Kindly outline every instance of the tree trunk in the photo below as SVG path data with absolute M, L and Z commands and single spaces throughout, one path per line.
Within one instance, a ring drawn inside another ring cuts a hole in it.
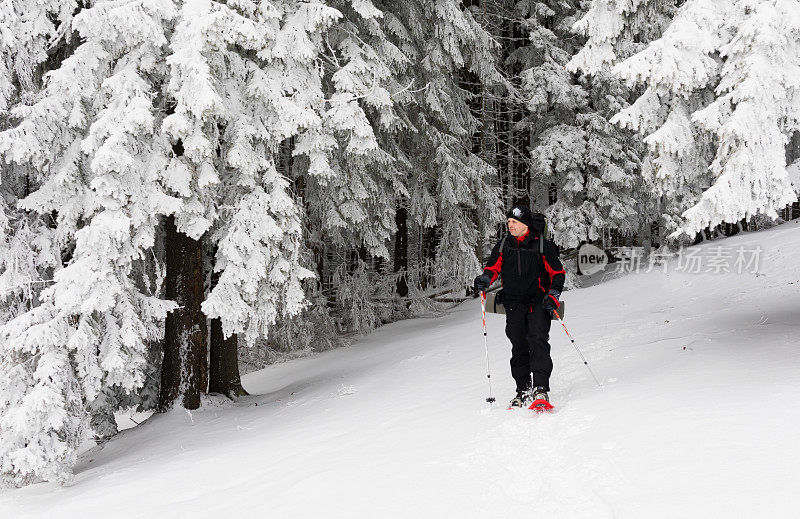
M 233 334 L 226 339 L 223 334 L 221 319 L 215 318 L 210 321 L 209 370 L 209 377 L 208 389 L 209 393 L 220 393 L 232 398 L 236 396 L 243 396 L 248 394 L 241 384 L 238 360 L 238 340 L 237 335 Z M 211 290 L 215 288 L 218 282 L 220 273 L 214 271 L 211 275 Z M 216 247 L 213 256 L 216 257 Z
M 210 341 L 209 386 L 209 392 L 223 394 L 231 398 L 235 396 L 243 396 L 249 393 L 242 387 L 238 362 L 238 341 L 235 333 L 226 339 L 223 335 L 221 320 L 217 318 L 211 320 Z
M 440 236 L 438 236 L 438 223 L 437 226 L 422 229 L 422 261 L 432 264 L 436 261 L 436 252 L 440 240 Z M 422 290 L 427 290 L 432 278 L 428 273 L 431 269 L 426 269 L 429 271 L 420 276 L 421 286 Z
M 531 195 L 531 184 L 530 171 L 525 158 L 530 152 L 528 145 L 528 131 L 520 127 L 523 117 L 522 108 L 518 106 L 514 106 L 512 116 L 512 128 L 514 129 L 512 134 L 513 142 L 512 150 L 518 150 L 510 157 L 513 162 L 513 166 L 515 183 L 515 190 L 519 195 L 519 199 L 515 204 L 519 204 L 529 208 L 532 206 Z
M 786 149 L 787 149 L 786 153 L 787 165 L 791 165 L 800 159 L 800 132 L 794 132 L 791 137 Z M 789 219 L 794 219 L 800 217 L 800 201 L 791 204 L 789 212 Z
M 643 218 L 641 222 L 640 221 L 639 235 L 638 237 L 642 247 L 644 256 L 647 257 L 651 254 L 652 244 L 652 227 L 650 223 L 647 218 Z
M 202 249 L 202 239 L 195 240 L 177 231 L 174 216 L 168 216 L 165 227 L 166 271 L 165 287 L 167 299 L 174 300 L 179 307 L 168 314 L 165 324 L 164 355 L 162 366 L 159 411 L 167 411 L 179 397 L 185 409 L 197 409 L 200 404 L 200 393 L 206 391 L 202 381 L 207 380 L 206 344 L 207 332 L 206 318 L 200 307 L 204 297 L 204 283 Z
M 407 216 L 407 209 L 404 207 L 398 207 L 396 211 L 396 225 L 394 259 L 394 272 L 400 274 L 398 277 L 396 287 L 397 294 L 401 297 L 406 297 L 409 293 L 406 276 L 408 268 L 408 239 Z

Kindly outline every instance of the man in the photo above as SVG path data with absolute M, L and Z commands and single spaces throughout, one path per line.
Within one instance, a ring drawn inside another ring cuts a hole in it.
M 475 279 L 474 286 L 477 292 L 485 291 L 500 274 L 502 281 L 501 297 L 506 313 L 506 334 L 512 343 L 511 372 L 516 382 L 516 394 L 510 405 L 516 407 L 526 406 L 532 400 L 543 399 L 548 401 L 549 381 L 553 368 L 548 339 L 551 322 L 551 311 L 560 307 L 559 299 L 565 280 L 565 273 L 553 243 L 544 239 L 544 216 L 539 213 L 533 214 L 528 207 L 516 206 L 507 213 L 509 234 L 495 245 L 484 273 Z

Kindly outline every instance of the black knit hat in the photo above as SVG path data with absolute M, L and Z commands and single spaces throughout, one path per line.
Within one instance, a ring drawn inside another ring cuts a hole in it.
M 534 213 L 526 206 L 519 205 L 512 208 L 506 214 L 507 218 L 512 218 L 517 220 L 529 227 L 533 232 L 542 233 L 545 227 L 545 222 L 544 215 L 540 213 Z

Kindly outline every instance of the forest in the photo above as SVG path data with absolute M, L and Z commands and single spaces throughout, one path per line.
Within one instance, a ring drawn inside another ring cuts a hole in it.
M 206 393 L 244 396 L 240 372 L 338 347 L 389 322 L 444 310 L 463 299 L 504 227 L 506 209 L 521 204 L 546 215 L 548 237 L 560 247 L 569 287 L 578 287 L 573 255 L 579 245 L 642 247 L 646 254 L 774 225 L 800 215 L 800 3 L 791 0 L 0 0 L 0 477 L 5 485 L 22 486 L 42 480 L 69 482 L 78 446 L 89 436 L 100 442 L 117 434 L 114 412 L 131 406 L 142 410 L 197 409 Z

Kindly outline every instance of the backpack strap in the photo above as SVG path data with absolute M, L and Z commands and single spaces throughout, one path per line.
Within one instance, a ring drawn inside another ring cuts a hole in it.
M 540 233 L 539 240 L 539 245 L 540 271 L 540 279 L 542 274 L 546 272 L 545 264 L 544 245 L 544 235 Z M 539 283 L 541 287 L 541 282 L 539 282 Z

